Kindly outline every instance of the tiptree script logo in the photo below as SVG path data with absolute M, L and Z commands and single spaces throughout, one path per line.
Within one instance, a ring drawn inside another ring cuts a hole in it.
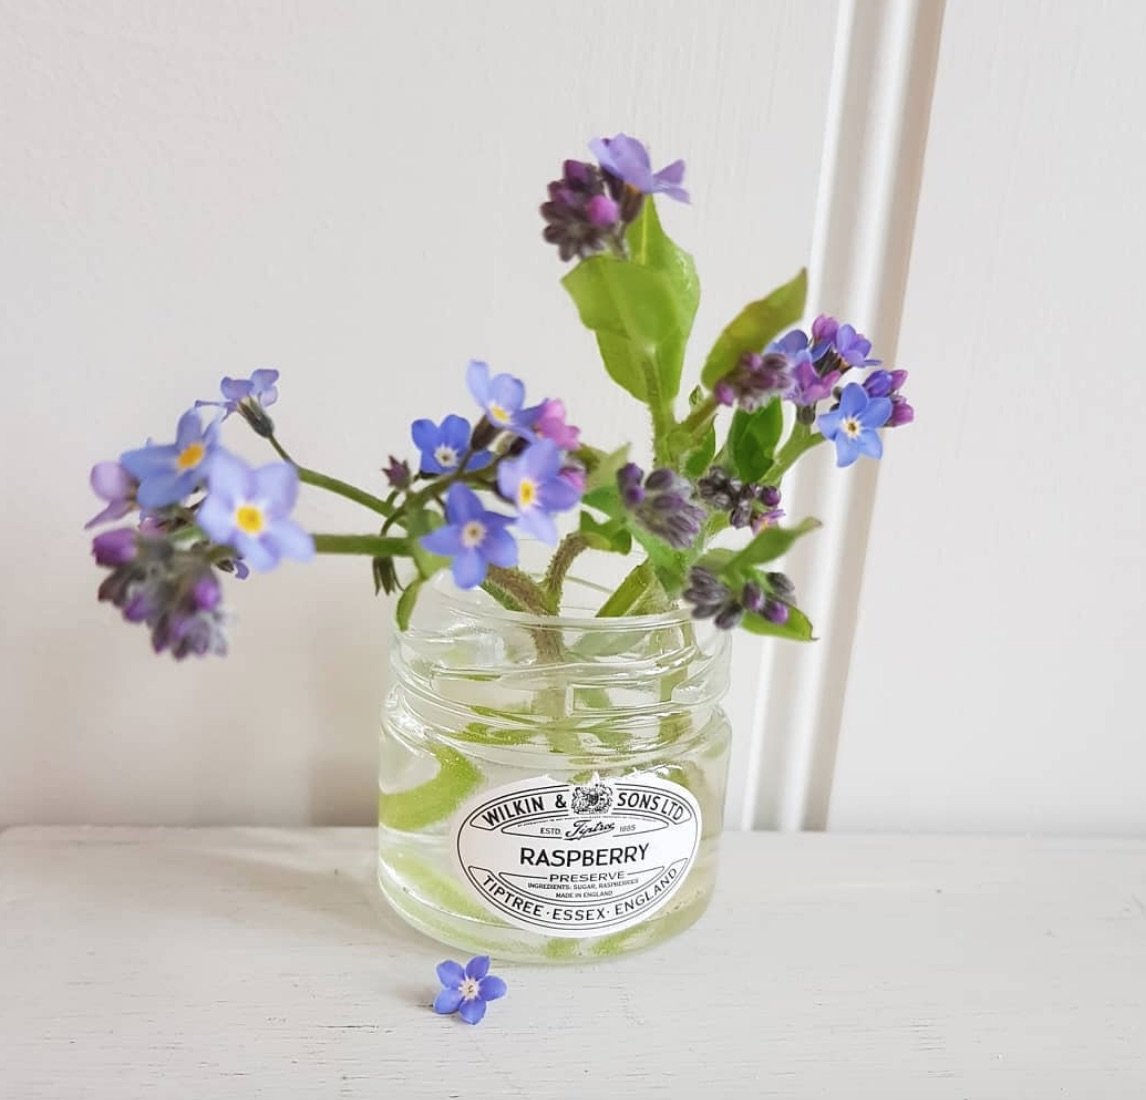
M 613 790 L 607 785 L 599 781 L 589 785 L 574 786 L 571 799 L 571 809 L 574 814 L 583 815 L 598 815 L 608 813 L 613 805 Z

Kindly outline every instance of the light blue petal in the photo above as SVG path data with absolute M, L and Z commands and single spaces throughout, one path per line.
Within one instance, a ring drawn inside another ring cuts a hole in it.
M 465 976 L 472 979 L 480 979 L 485 977 L 489 970 L 491 961 L 488 955 L 472 957 L 467 964 L 465 970 Z
M 474 999 L 469 1001 L 463 1001 L 458 1011 L 459 1016 L 467 1023 L 475 1025 L 479 1023 L 485 1015 L 486 1009 L 486 1001 L 479 999 Z
M 858 450 L 871 458 L 878 459 L 882 457 L 883 449 L 881 438 L 875 430 L 868 429 L 861 432 L 856 441 Z
M 158 508 L 177 503 L 187 496 L 195 484 L 193 480 L 189 485 L 185 473 L 159 473 L 143 479 L 137 492 L 137 501 L 141 507 L 147 509 Z
M 520 514 L 518 522 L 519 529 L 548 545 L 554 545 L 557 541 L 557 529 L 554 520 L 539 508 L 533 508 Z
M 180 451 L 174 444 L 149 446 L 126 452 L 121 455 L 119 461 L 133 476 L 140 480 L 161 473 L 173 471 L 175 461 Z
M 440 527 L 424 536 L 419 541 L 422 546 L 430 552 L 441 556 L 452 557 L 460 552 L 462 548 L 460 527 L 453 525 Z
M 478 470 L 488 466 L 493 459 L 492 453 L 483 450 L 477 452 L 471 456 L 466 466 L 466 470 Z
M 478 550 L 474 548 L 462 548 L 453 559 L 452 572 L 454 580 L 459 588 L 468 589 L 476 587 L 484 581 L 487 573 L 487 563 Z
M 216 543 L 229 544 L 235 530 L 234 521 L 234 505 L 218 494 L 209 493 L 198 511 L 196 518 L 199 527 Z
M 492 381 L 489 388 L 490 399 L 509 412 L 514 413 L 520 410 L 524 400 L 525 390 L 523 382 L 519 379 L 508 374 L 498 374 Z
M 512 568 L 518 563 L 518 550 L 517 543 L 509 532 L 503 528 L 498 529 L 491 526 L 483 543 L 482 551 L 489 563 L 502 568 Z
M 286 462 L 268 464 L 253 472 L 254 498 L 262 503 L 268 514 L 274 517 L 286 516 L 292 511 L 297 499 L 299 484 L 299 477 L 296 467 Z
M 845 417 L 853 417 L 858 415 L 866 406 L 868 400 L 867 395 L 860 384 L 853 382 L 844 387 L 840 401 L 840 410 Z
M 556 475 L 541 485 L 539 493 L 539 499 L 542 506 L 547 512 L 558 512 L 567 510 L 575 506 L 579 501 L 581 495 L 576 488 L 560 475 Z
M 561 466 L 561 452 L 553 440 L 541 439 L 526 450 L 521 457 L 521 470 L 539 483 L 557 475 Z
M 471 434 L 471 430 L 469 422 L 459 415 L 450 414 L 443 420 L 440 433 L 442 442 L 457 451 L 460 457 L 468 447 Z
M 185 412 L 178 422 L 176 434 L 176 445 L 181 451 L 196 441 L 201 441 L 203 437 L 202 425 L 198 411 L 193 408 Z
M 454 483 L 450 488 L 447 494 L 446 510 L 448 519 L 451 523 L 460 525 L 472 520 L 481 518 L 483 511 L 481 502 L 475 493 L 466 486 L 460 483 Z
M 274 551 L 281 557 L 288 557 L 301 562 L 313 561 L 316 551 L 313 537 L 294 521 L 289 519 L 279 519 L 266 533 L 264 538 L 272 543 Z
M 229 542 L 249 566 L 258 571 L 267 571 L 278 565 L 279 557 L 273 544 L 260 538 L 251 537 L 240 531 L 236 531 Z
M 503 496 L 510 500 L 516 499 L 518 487 L 525 471 L 524 462 L 524 455 L 514 458 L 504 459 L 498 467 L 497 472 L 498 489 Z
M 436 971 L 439 980 L 444 987 L 459 987 L 465 977 L 465 971 L 460 964 L 452 960 L 445 960 L 437 966 Z
M 456 988 L 444 988 L 438 994 L 433 1004 L 433 1010 L 440 1014 L 450 1014 L 457 1011 L 462 1002 L 462 993 Z
M 488 365 L 482 361 L 472 360 L 468 363 L 466 378 L 467 386 L 477 403 L 484 408 L 489 400 L 490 377 Z
M 220 494 L 233 505 L 243 500 L 253 499 L 255 494 L 254 471 L 242 460 L 222 449 L 217 449 L 212 456 L 207 473 L 209 492 Z
M 504 980 L 498 977 L 490 975 L 483 978 L 480 983 L 479 990 L 479 996 L 486 1001 L 496 1000 L 506 995 L 507 991 L 507 986 Z
M 867 406 L 858 418 L 864 428 L 873 429 L 883 426 L 890 417 L 892 410 L 892 403 L 888 397 L 881 397 L 870 400 Z
M 821 414 L 817 420 L 817 427 L 823 436 L 829 439 L 835 438 L 839 435 L 843 414 L 841 410 L 837 409 Z
M 856 461 L 860 453 L 859 443 L 854 439 L 842 432 L 835 436 L 834 440 L 837 452 L 837 466 L 841 468 L 848 467 Z
M 416 446 L 423 452 L 432 452 L 438 445 L 440 438 L 439 428 L 429 418 L 419 418 L 411 423 L 411 436 Z

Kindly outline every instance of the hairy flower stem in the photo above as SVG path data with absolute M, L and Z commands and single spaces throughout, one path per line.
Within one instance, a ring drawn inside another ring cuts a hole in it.
M 385 537 L 374 535 L 335 534 L 314 534 L 315 552 L 330 554 L 366 555 L 376 557 L 411 556 L 411 550 L 408 540 L 401 538 Z
M 351 500 L 381 515 L 392 516 L 393 506 L 375 496 L 344 481 L 302 466 L 295 462 L 273 434 L 266 438 L 282 459 L 295 467 L 302 482 Z
M 562 540 L 553 555 L 542 585 L 547 594 L 552 606 L 556 609 L 560 608 L 563 585 L 569 569 L 576 558 L 588 548 L 588 543 L 581 533 L 571 533 Z
M 515 568 L 509 569 L 490 565 L 487 577 L 492 584 L 514 598 L 525 611 L 540 615 L 549 615 L 553 613 L 553 608 L 545 591 L 525 573 Z

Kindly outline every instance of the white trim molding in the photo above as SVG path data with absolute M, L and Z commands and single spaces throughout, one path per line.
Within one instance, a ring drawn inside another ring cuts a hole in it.
M 810 307 L 855 321 L 887 359 L 894 360 L 906 283 L 939 48 L 945 0 L 842 0 L 839 10 L 812 253 Z M 748 784 L 739 827 L 788 830 L 825 828 L 879 464 L 863 461 L 845 472 L 836 471 L 826 447 L 802 463 L 784 495 L 790 511 L 820 516 L 825 528 L 804 541 L 786 565 L 799 584 L 801 605 L 811 612 L 820 640 L 811 646 L 769 645 L 763 650 L 748 760 Z

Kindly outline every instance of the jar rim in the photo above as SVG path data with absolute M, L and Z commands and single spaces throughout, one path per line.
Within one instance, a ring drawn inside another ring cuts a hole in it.
M 678 626 L 692 620 L 689 610 L 679 602 L 665 611 L 636 615 L 600 617 L 586 607 L 584 614 L 565 614 L 547 615 L 505 608 L 483 593 L 486 599 L 479 603 L 474 594 L 481 589 L 462 589 L 456 586 L 447 572 L 442 571 L 431 580 L 430 587 L 449 609 L 463 615 L 479 615 L 483 618 L 539 628 L 571 630 L 630 631 L 637 629 L 653 629 Z M 611 595 L 611 590 L 599 584 L 571 575 L 566 579 L 565 586 L 595 593 L 602 601 Z

